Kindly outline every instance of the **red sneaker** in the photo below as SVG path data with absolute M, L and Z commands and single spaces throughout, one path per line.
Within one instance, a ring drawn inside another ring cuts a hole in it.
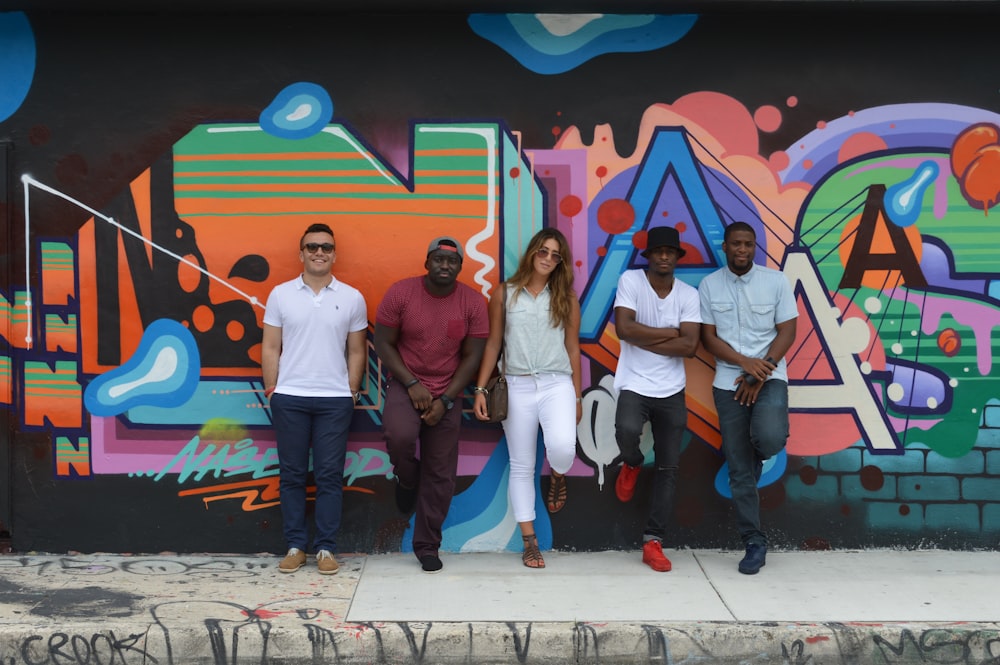
M 667 572 L 672 569 L 672 565 L 669 559 L 663 553 L 660 541 L 654 540 L 650 540 L 643 544 L 643 563 L 647 564 L 654 570 L 660 572 Z
M 615 488 L 617 498 L 623 502 L 627 502 L 632 499 L 640 470 L 640 467 L 634 467 L 623 463 L 621 467 L 616 481 Z

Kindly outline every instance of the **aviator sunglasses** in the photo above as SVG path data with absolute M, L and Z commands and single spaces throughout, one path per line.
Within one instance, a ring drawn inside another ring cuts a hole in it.
M 540 257 L 544 259 L 549 258 L 554 262 L 558 264 L 562 261 L 562 256 L 559 252 L 552 251 L 545 247 L 542 247 L 535 251 Z

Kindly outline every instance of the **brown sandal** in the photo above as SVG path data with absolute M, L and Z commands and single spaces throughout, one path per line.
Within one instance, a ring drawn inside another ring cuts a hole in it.
M 525 566 L 529 568 L 538 569 L 545 568 L 545 563 L 537 543 L 537 539 L 535 534 L 521 536 L 524 542 L 524 551 L 522 556 L 522 560 Z
M 550 513 L 557 513 L 564 507 L 567 500 L 567 485 L 565 475 L 552 472 L 550 476 L 550 481 L 547 496 L 547 508 Z

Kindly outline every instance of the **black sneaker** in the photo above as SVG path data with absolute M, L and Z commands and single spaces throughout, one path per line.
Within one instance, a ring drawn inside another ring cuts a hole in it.
M 420 556 L 421 565 L 424 572 L 433 574 L 441 571 L 443 567 L 441 559 L 438 556 L 431 554 Z
M 762 567 L 766 565 L 766 560 L 767 546 L 762 544 L 751 544 L 746 547 L 746 552 L 745 556 L 740 562 L 738 567 L 739 573 L 750 575 L 757 574 Z
M 398 510 L 404 514 L 410 514 L 414 509 L 417 498 L 417 487 L 407 488 L 402 485 L 397 478 L 395 492 L 395 499 Z

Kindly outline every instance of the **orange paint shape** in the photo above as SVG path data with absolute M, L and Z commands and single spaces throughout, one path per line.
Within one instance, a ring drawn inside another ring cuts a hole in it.
M 64 319 L 56 314 L 46 314 L 44 318 L 44 330 L 43 335 L 46 351 L 54 352 L 58 351 L 75 354 L 77 350 L 77 316 L 73 313 Z
M 374 224 L 380 221 L 371 215 L 408 216 L 412 225 L 416 216 L 424 218 L 438 216 L 454 220 L 466 218 L 475 218 L 482 222 L 487 215 L 487 201 L 483 199 L 427 199 L 415 200 L 408 194 L 400 198 L 378 197 L 363 199 L 345 199 L 334 202 L 325 197 L 303 197 L 277 196 L 262 198 L 239 197 L 223 198 L 197 198 L 178 196 L 175 201 L 176 212 L 182 217 L 190 218 L 206 215 L 243 216 L 249 219 L 266 215 L 279 216 L 293 214 L 299 215 L 299 225 L 303 214 L 311 214 L 319 216 L 332 225 L 349 221 L 361 221 L 353 216 L 365 215 L 364 221 Z M 246 220 L 229 219 L 230 224 Z
M 701 347 L 694 358 L 685 359 L 686 386 L 685 395 L 688 412 L 688 429 L 716 449 L 721 448 L 721 436 L 719 432 L 718 419 L 712 389 L 715 363 L 714 357 Z
M 805 456 L 826 455 L 851 447 L 862 439 L 857 423 L 852 414 L 808 413 L 793 413 L 789 415 L 790 431 L 786 449 L 789 455 Z
M 12 361 L 10 356 L 0 355 L 0 403 L 9 405 L 12 404 L 12 395 L 13 391 L 12 384 L 12 375 L 11 371 L 12 365 Z
M 620 340 L 618 339 L 614 329 L 614 325 L 609 322 L 602 331 L 598 339 L 597 343 L 585 343 L 581 344 L 581 351 L 593 360 L 612 372 L 616 371 L 618 359 L 620 355 Z
M 0 293 L 0 331 L 7 333 L 5 340 L 12 347 L 22 349 L 31 348 L 26 340 L 28 329 L 27 294 L 23 291 L 15 291 L 13 304 Z
M 26 425 L 44 426 L 49 422 L 52 427 L 74 429 L 82 427 L 82 389 L 77 380 L 77 366 L 75 362 L 58 361 L 53 368 L 43 362 L 26 362 L 24 368 L 24 421 Z
M 80 310 L 81 368 L 85 374 L 100 374 L 120 365 L 100 365 L 97 359 L 97 291 L 97 276 L 99 270 L 113 270 L 117 271 L 118 299 L 116 317 L 124 328 L 119 335 L 120 341 L 119 351 L 122 364 L 129 359 L 138 346 L 142 330 L 132 279 L 125 258 L 120 236 L 118 242 L 119 261 L 117 266 L 97 266 L 95 254 L 95 225 L 108 223 L 91 217 L 78 232 L 78 255 L 80 294 L 79 306 Z M 140 219 L 144 215 L 139 211 Z
M 590 343 L 581 343 L 581 352 L 593 361 L 598 363 L 605 368 L 610 369 L 617 366 L 617 356 L 611 354 L 603 347 L 598 344 Z
M 617 358 L 620 357 L 620 351 L 621 349 L 620 340 L 617 336 L 615 326 L 611 323 L 609 323 L 602 332 L 600 340 L 601 345 L 605 348 Z
M 215 485 L 207 487 L 202 487 L 178 492 L 178 497 L 183 497 L 205 495 L 203 501 L 206 506 L 211 502 L 225 500 L 242 499 L 241 507 L 246 512 L 251 512 L 277 506 L 280 502 L 279 480 L 277 476 L 264 479 Z M 354 491 L 369 494 L 375 494 L 371 489 L 349 486 L 344 486 L 343 491 Z M 306 501 L 315 501 L 316 486 L 306 486 Z
M 478 148 L 456 148 L 450 147 L 440 148 L 423 148 L 414 150 L 415 162 L 418 162 L 420 158 L 429 157 L 443 157 L 447 158 L 458 157 L 469 157 L 485 159 L 489 153 L 486 149 Z
M 401 193 L 401 188 L 390 183 L 384 184 L 332 183 L 277 183 L 273 184 L 237 183 L 224 184 L 212 182 L 195 184 L 176 184 L 174 190 L 181 198 L 186 193 L 206 192 L 217 193 L 221 195 L 245 193 L 254 194 L 253 201 L 257 200 L 260 193 L 296 193 L 329 195 L 338 194 L 382 196 Z M 444 183 L 439 185 L 423 184 L 414 191 L 418 194 L 443 194 L 485 198 L 491 190 L 485 183 L 461 184 Z M 404 188 L 402 192 L 409 194 Z M 493 191 L 498 191 L 494 186 Z
M 56 472 L 58 476 L 68 477 L 73 475 L 83 477 L 91 476 L 90 457 L 90 446 L 88 438 L 82 436 L 76 444 L 67 437 L 56 437 L 55 446 Z
M 143 237 L 150 238 L 152 231 L 152 221 L 150 185 L 151 181 L 151 172 L 148 168 L 130 183 L 130 193 L 134 201 L 139 228 Z M 147 261 L 151 262 L 153 250 L 149 245 L 145 245 Z
M 41 271 L 41 304 L 49 306 L 67 305 L 71 298 L 75 298 L 75 269 L 73 252 L 69 245 L 59 242 L 41 242 Z
M 324 222 L 333 227 L 338 245 L 334 276 L 360 290 L 366 299 L 369 321 L 373 322 L 378 304 L 392 281 L 423 273 L 427 242 L 435 236 L 450 235 L 466 245 L 471 238 L 481 238 L 490 220 L 499 225 L 502 178 L 485 167 L 494 153 L 481 145 L 439 145 L 436 137 L 429 148 L 414 149 L 411 185 L 377 166 L 375 156 L 350 149 L 339 151 L 244 152 L 224 150 L 207 154 L 174 153 L 174 209 L 197 241 L 200 268 L 215 277 L 207 282 L 207 303 L 180 323 L 200 331 L 212 325 L 210 307 L 242 298 L 250 301 L 260 326 L 267 297 L 274 286 L 301 273 L 302 265 L 297 242 L 308 223 Z M 86 374 L 98 374 L 112 368 L 97 361 L 97 310 L 96 279 L 97 272 L 115 268 L 95 265 L 94 226 L 110 222 L 91 218 L 81 229 L 78 241 L 80 266 L 82 365 Z M 143 332 L 133 284 L 137 283 L 125 259 L 122 232 L 118 233 L 117 269 L 118 349 L 119 362 L 125 362 L 136 350 Z M 498 266 L 482 271 L 501 254 L 497 230 L 468 249 L 460 279 L 481 294 L 500 279 Z M 150 171 L 146 171 L 132 182 L 130 191 L 143 237 L 151 238 Z M 238 261 L 256 254 L 268 262 L 267 278 L 261 281 L 230 276 Z M 202 375 L 255 376 L 259 368 L 212 367 L 210 356 L 203 356 Z M 181 287 L 189 291 L 207 278 L 198 269 L 182 265 L 177 269 Z M 200 150 L 218 145 L 217 141 L 190 144 Z M 246 330 L 226 328 L 230 336 L 250 334 Z M 157 250 L 146 244 L 147 260 Z
M 891 289 L 905 283 L 899 270 L 866 269 L 861 280 L 863 285 L 876 290 Z M 886 226 L 887 222 L 883 214 L 879 213 L 875 223 L 875 228 L 869 253 L 874 254 L 897 254 L 896 250 Z M 857 215 L 846 223 L 841 234 L 841 244 L 839 248 L 840 265 L 846 266 L 851 254 L 856 236 L 856 231 L 861 219 L 861 215 Z M 923 246 L 921 233 L 915 224 L 901 229 L 919 264 L 921 258 Z
M 270 478 L 202 487 L 178 492 L 179 497 L 207 495 L 203 500 L 205 505 L 218 500 L 235 499 L 242 498 L 242 508 L 246 513 L 279 505 L 279 477 Z
M 232 153 L 220 152 L 209 154 L 192 154 L 174 153 L 172 157 L 174 162 L 179 164 L 188 163 L 226 161 L 240 162 L 261 161 L 289 162 L 298 160 L 319 162 L 327 160 L 336 161 L 343 161 L 354 160 L 361 161 L 366 160 L 364 155 L 354 152 L 347 152 L 337 151 L 331 152 L 313 151 L 303 152 L 283 151 L 279 153 Z M 177 172 L 183 174 L 183 170 Z M 371 172 L 367 168 L 366 172 Z

